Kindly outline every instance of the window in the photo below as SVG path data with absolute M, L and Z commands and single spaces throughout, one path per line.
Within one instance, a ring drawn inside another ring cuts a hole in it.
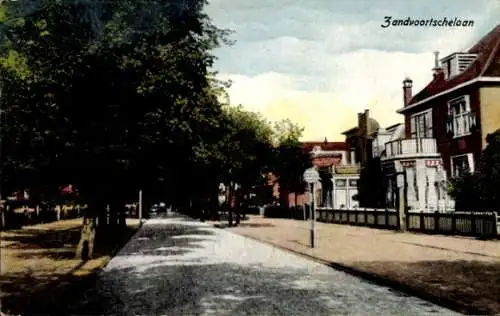
M 451 58 L 445 61 L 444 68 L 445 78 L 448 79 L 451 77 L 452 77 L 452 60 Z
M 442 60 L 443 69 L 446 81 L 456 76 L 464 71 L 475 61 L 477 54 L 460 53 L 456 53 Z
M 346 180 L 344 179 L 339 179 L 338 181 L 337 179 L 335 183 L 336 187 L 346 187 Z
M 469 154 L 459 155 L 451 157 L 452 176 L 455 177 L 459 176 L 466 172 L 470 172 L 470 173 L 474 172 L 474 166 L 473 155 L 474 154 L 470 153 Z
M 464 136 L 470 134 L 470 130 L 471 126 L 475 124 L 475 116 L 471 114 L 470 109 L 470 100 L 469 96 L 463 96 L 448 102 L 449 121 L 448 128 L 448 132 L 452 133 L 454 137 L 459 137 Z
M 416 114 L 411 117 L 411 138 L 433 138 L 432 121 L 432 110 L 428 110 L 428 111 Z

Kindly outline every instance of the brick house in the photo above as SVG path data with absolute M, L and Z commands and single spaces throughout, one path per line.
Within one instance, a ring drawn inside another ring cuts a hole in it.
M 454 177 L 465 171 L 474 171 L 485 144 L 485 139 L 488 134 L 500 128 L 500 24 L 466 52 L 456 52 L 439 60 L 439 53 L 435 52 L 435 57 L 432 81 L 416 95 L 412 95 L 412 81 L 408 78 L 403 81 L 403 95 L 404 107 L 396 111 L 405 116 L 405 138 L 387 143 L 385 147 L 385 165 L 387 173 L 403 171 L 407 179 L 409 204 L 411 208 L 426 209 L 435 207 L 448 209 L 454 206 L 448 203 L 449 199 L 446 193 L 446 178 Z
M 311 155 L 312 163 L 320 172 L 327 174 L 331 174 L 333 167 L 347 164 L 349 160 L 349 146 L 344 142 L 330 142 L 326 139 L 322 142 L 317 142 L 311 141 L 302 143 L 304 151 L 305 151 Z M 308 193 L 304 194 L 299 194 L 284 192 L 280 192 L 279 185 L 276 178 L 270 174 L 270 180 L 273 184 L 273 194 L 277 199 L 281 194 L 288 195 L 288 200 L 289 206 L 298 206 L 303 205 L 309 202 Z M 331 179 L 325 178 L 317 185 L 316 202 L 318 206 L 330 206 L 332 198 Z
M 435 57 L 434 78 L 423 90 L 413 96 L 411 89 L 411 81 L 407 81 L 404 90 L 404 107 L 397 111 L 405 116 L 406 137 L 427 137 L 435 139 L 438 151 L 441 155 L 444 169 L 449 177 L 454 177 L 466 170 L 473 172 L 477 165 L 482 151 L 486 144 L 486 136 L 500 128 L 500 24 L 466 52 L 456 52 L 439 60 L 437 51 Z
M 374 119 L 370 117 L 369 110 L 366 110 L 362 113 L 358 113 L 358 125 L 342 133 L 345 137 L 345 140 L 349 147 L 350 153 L 350 158 L 349 163 L 353 165 L 357 163 L 361 165 L 373 158 L 372 157 L 373 135 L 380 127 L 379 123 Z

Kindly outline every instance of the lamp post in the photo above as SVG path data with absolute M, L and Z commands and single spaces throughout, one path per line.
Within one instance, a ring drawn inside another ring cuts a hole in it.
M 310 168 L 305 171 L 303 177 L 308 184 L 311 192 L 310 205 L 310 247 L 313 248 L 315 247 L 315 203 L 315 195 L 316 191 L 315 189 L 315 185 L 320 179 L 318 171 L 314 168 Z

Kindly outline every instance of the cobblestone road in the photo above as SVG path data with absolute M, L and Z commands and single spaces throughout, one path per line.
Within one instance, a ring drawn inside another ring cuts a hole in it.
M 414 297 L 410 297 L 370 283 L 290 253 L 226 231 L 179 217 L 150 219 L 140 231 L 108 265 L 102 272 L 95 287 L 87 292 L 79 303 L 71 310 L 71 314 L 101 315 L 106 314 L 135 315 L 457 315 L 455 313 Z

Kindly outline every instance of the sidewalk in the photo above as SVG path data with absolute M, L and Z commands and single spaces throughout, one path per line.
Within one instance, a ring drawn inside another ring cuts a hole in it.
M 457 309 L 465 312 L 493 314 L 500 313 L 500 241 L 482 241 L 464 237 L 455 237 L 406 233 L 344 225 L 316 223 L 316 245 L 314 249 L 309 248 L 309 222 L 281 219 L 273 219 L 250 216 L 249 221 L 243 221 L 239 227 L 227 228 L 231 231 L 285 248 L 340 268 L 378 280 L 405 290 L 414 292 L 428 299 L 432 298 L 446 305 L 454 305 Z
M 132 219 L 127 219 L 127 230 L 124 236 L 104 236 L 97 242 L 93 260 L 84 261 L 75 257 L 75 250 L 81 235 L 82 218 L 63 220 L 44 224 L 25 226 L 19 230 L 0 231 L 0 311 L 5 312 L 9 311 L 15 314 L 46 313 L 46 311 L 64 305 L 75 294 L 79 287 L 110 260 L 116 248 L 121 246 L 138 228 L 138 220 Z

